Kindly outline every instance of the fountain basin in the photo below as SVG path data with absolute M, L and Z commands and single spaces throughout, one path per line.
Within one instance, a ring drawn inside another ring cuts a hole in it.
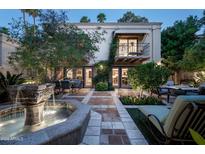
M 72 113 L 66 120 L 62 122 L 33 132 L 29 132 L 21 136 L 18 136 L 18 138 L 11 138 L 11 140 L 2 140 L 0 137 L 0 144 L 9 145 L 13 144 L 20 145 L 33 145 L 46 144 L 61 145 L 76 144 L 80 144 L 84 135 L 85 131 L 87 127 L 90 116 L 90 108 L 88 105 L 80 103 L 79 101 L 75 100 L 71 100 L 67 101 L 63 100 L 56 100 L 57 103 L 62 104 L 64 103 L 69 105 L 71 109 L 75 109 Z

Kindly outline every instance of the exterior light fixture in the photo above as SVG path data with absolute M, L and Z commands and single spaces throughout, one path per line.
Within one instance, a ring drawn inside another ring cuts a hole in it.
M 102 71 L 103 69 L 103 65 L 102 64 L 99 66 Z

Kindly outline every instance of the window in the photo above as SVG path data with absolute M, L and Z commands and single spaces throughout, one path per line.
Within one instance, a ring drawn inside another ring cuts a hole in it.
M 117 68 L 112 68 L 112 85 L 115 86 L 119 86 L 119 69 Z
M 128 76 L 127 71 L 128 73 L 128 68 L 122 68 L 121 77 L 121 86 L 124 87 L 128 87 L 129 86 L 128 83 Z
M 92 87 L 92 68 L 85 68 L 85 86 L 88 87 Z
M 69 79 L 73 79 L 73 70 L 71 69 L 67 69 L 66 72 L 66 77 Z
M 76 69 L 76 79 L 82 80 L 83 78 L 83 72 L 81 68 L 77 68 L 79 69 Z
M 128 56 L 129 54 L 130 53 L 137 52 L 138 42 L 138 40 L 136 39 L 119 39 L 119 56 Z

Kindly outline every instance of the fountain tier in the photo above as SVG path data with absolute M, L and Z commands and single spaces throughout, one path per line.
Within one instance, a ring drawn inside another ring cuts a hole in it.
M 29 126 L 38 125 L 44 120 L 43 115 L 44 107 L 45 103 L 53 93 L 54 85 L 52 84 L 44 84 L 40 85 L 34 84 L 24 84 L 20 85 L 14 85 L 9 87 L 9 92 L 11 100 L 16 103 L 19 102 L 24 106 L 25 110 L 26 119 L 25 122 L 25 126 Z

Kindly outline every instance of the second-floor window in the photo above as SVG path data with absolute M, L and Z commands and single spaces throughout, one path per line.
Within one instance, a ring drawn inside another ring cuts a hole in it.
M 138 40 L 136 39 L 119 39 L 119 55 L 122 56 L 128 56 L 130 52 L 131 53 L 136 53 L 138 50 Z

